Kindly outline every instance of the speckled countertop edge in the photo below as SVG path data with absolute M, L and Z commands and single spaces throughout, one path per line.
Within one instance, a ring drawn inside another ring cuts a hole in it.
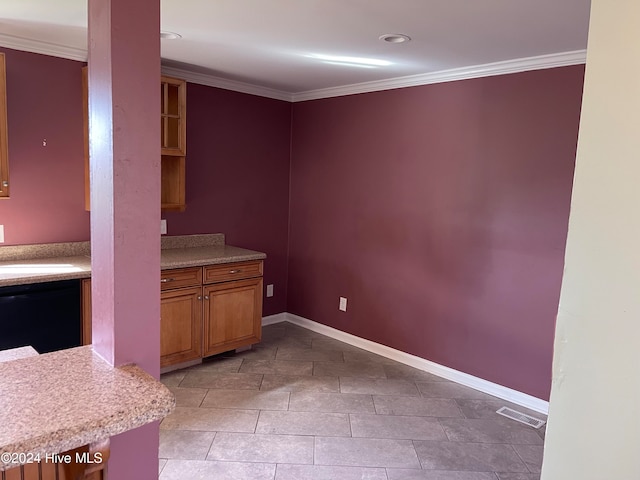
M 198 247 L 162 250 L 161 255 L 161 270 L 193 266 L 199 266 L 215 264 L 221 264 L 266 259 L 266 254 L 259 252 L 245 249 L 228 245 L 220 246 Z
M 230 263 L 265 259 L 267 254 L 224 244 L 224 234 L 212 234 L 210 235 L 193 235 L 170 237 L 163 238 L 171 241 L 163 242 L 161 253 L 161 270 L 188 267 Z M 11 286 L 62 280 L 91 278 L 91 260 L 89 256 L 58 256 L 46 258 L 42 257 L 23 259 L 13 258 L 14 254 L 8 255 L 0 255 L 0 286 Z M 67 246 L 62 251 L 80 251 Z M 66 244 L 56 244 L 54 251 L 59 251 L 57 246 Z M 11 260 L 1 260 L 9 256 Z M 39 254 L 44 250 L 37 248 Z M 0 254 L 2 249 L 11 247 L 0 247 Z
M 2 453 L 11 452 L 41 455 L 59 453 L 104 439 L 161 419 L 168 415 L 175 406 L 175 397 L 166 387 L 135 365 L 130 365 L 114 368 L 93 351 L 92 346 L 86 346 L 0 363 L 0 470 L 17 466 L 2 461 Z

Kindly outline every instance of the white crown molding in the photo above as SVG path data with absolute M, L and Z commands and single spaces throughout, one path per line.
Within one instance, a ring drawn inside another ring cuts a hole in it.
M 290 102 L 297 102 L 408 87 L 529 71 L 581 64 L 586 63 L 586 50 L 573 51 L 504 61 L 421 74 L 335 87 L 292 93 L 253 84 L 231 80 L 216 76 L 163 65 L 162 70 L 164 74 L 181 78 L 189 82 L 269 98 Z M 0 45 L 9 48 L 81 61 L 87 61 L 87 52 L 83 49 L 9 35 L 0 33 Z
M 581 64 L 586 63 L 586 50 L 574 51 L 510 60 L 446 70 L 431 73 L 414 75 L 328 88 L 296 93 L 292 94 L 292 101 L 296 102 L 371 92 L 454 81 L 507 74 Z
M 62 58 L 86 62 L 87 60 L 87 51 L 84 49 L 31 39 L 5 34 L 0 33 L 0 46 L 13 49 L 52 56 Z
M 399 362 L 480 391 L 543 414 L 548 414 L 549 402 L 501 385 L 483 379 L 392 348 L 375 342 L 370 341 L 290 313 L 282 313 L 263 318 L 263 325 L 269 325 L 286 321 L 354 346 Z
M 198 73 L 183 69 L 167 66 L 162 66 L 162 72 L 167 75 L 180 78 L 192 83 L 235 91 L 248 94 L 291 102 L 292 100 L 292 94 L 287 92 L 247 83 L 227 79 L 208 74 Z

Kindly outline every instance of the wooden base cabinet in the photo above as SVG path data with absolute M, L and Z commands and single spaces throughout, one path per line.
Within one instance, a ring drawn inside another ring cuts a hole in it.
M 168 367 L 260 342 L 261 338 L 263 276 L 263 261 L 249 261 L 226 264 L 166 270 L 161 271 L 161 367 Z M 91 279 L 85 279 L 82 283 L 83 345 L 91 344 Z
M 201 358 L 202 304 L 201 286 L 163 291 L 161 295 L 161 367 Z
M 257 343 L 261 340 L 263 272 L 263 261 L 248 261 L 199 267 L 165 270 L 161 273 L 162 303 L 161 326 L 161 367 L 167 367 Z
M 240 280 L 204 286 L 205 309 L 204 309 L 204 357 L 259 342 L 261 338 L 262 297 L 263 283 L 261 277 L 245 280 Z

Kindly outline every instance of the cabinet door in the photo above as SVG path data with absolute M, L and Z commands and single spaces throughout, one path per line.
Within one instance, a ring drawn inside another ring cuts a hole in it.
M 236 281 L 204 286 L 203 291 L 205 296 L 204 313 L 204 357 L 259 342 L 261 337 L 262 303 L 262 277 L 253 279 Z
M 161 79 L 161 137 L 162 155 L 168 155 L 185 156 L 186 152 L 186 82 L 183 80 L 162 76 Z
M 202 305 L 201 287 L 192 287 L 182 289 L 163 291 L 161 295 L 161 367 L 167 366 L 199 358 L 201 357 Z

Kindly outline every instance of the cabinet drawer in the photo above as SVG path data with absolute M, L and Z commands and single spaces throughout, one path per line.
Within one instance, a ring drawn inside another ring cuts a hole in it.
M 174 269 L 161 271 L 161 290 L 166 290 L 190 286 L 199 286 L 202 282 L 202 267 L 194 267 L 192 268 Z
M 251 261 L 249 262 L 231 263 L 227 264 L 215 265 L 204 267 L 204 283 L 206 284 L 222 282 L 240 279 L 251 278 L 262 276 L 263 272 L 263 261 Z

